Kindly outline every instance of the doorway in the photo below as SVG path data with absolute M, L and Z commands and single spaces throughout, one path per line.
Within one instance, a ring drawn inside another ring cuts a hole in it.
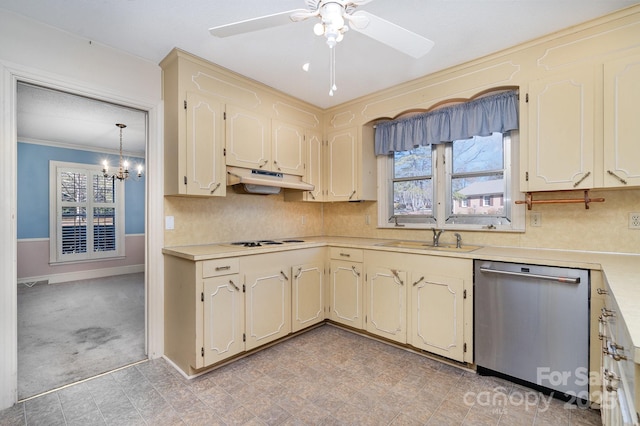
M 104 177 L 101 169 L 105 158 L 114 170 L 122 158 L 144 164 L 148 137 L 148 112 L 24 82 L 17 82 L 17 204 L 18 396 L 20 400 L 139 361 L 146 359 L 146 287 L 145 282 L 146 246 L 146 194 L 144 173 L 138 178 L 133 170 L 126 182 Z M 108 212 L 117 210 L 99 204 L 88 209 L 59 201 L 87 201 L 106 188 L 113 194 L 122 193 L 122 218 Z M 70 175 L 81 178 L 69 188 L 52 170 L 55 164 L 71 164 Z M 126 124 L 124 135 L 120 134 L 123 147 L 119 150 L 117 122 Z M 116 225 L 123 225 L 121 237 L 116 237 Z M 99 169 L 91 175 L 82 175 L 85 170 Z M 111 257 L 108 252 L 111 246 L 119 248 Z M 98 249 L 90 247 L 99 240 Z

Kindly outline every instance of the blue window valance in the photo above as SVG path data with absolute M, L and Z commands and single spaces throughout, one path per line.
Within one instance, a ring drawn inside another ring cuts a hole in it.
M 425 146 L 457 140 L 470 138 L 474 136 L 487 136 L 494 132 L 505 132 L 518 129 L 518 96 L 517 91 L 507 91 L 474 100 L 401 119 L 381 122 L 376 125 L 375 136 L 375 155 L 387 155 L 391 152 L 411 150 L 417 146 Z

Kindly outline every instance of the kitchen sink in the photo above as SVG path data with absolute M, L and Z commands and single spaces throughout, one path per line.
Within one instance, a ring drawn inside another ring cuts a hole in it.
M 471 252 L 480 248 L 480 246 L 468 245 L 463 244 L 460 248 L 457 248 L 455 243 L 450 244 L 446 243 L 440 243 L 437 247 L 432 244 L 418 241 L 394 241 L 377 244 L 379 245 L 377 246 L 390 247 L 412 249 L 443 251 L 458 252 Z

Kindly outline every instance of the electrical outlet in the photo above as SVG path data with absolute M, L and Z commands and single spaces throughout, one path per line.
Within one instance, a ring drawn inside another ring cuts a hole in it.
M 629 213 L 629 229 L 640 229 L 640 213 L 638 212 L 633 212 Z
M 371 215 L 367 214 L 365 216 L 365 223 L 366 225 L 370 225 L 370 216 Z
M 540 227 L 541 225 L 541 213 L 539 212 L 531 212 L 530 217 L 530 223 L 532 227 Z

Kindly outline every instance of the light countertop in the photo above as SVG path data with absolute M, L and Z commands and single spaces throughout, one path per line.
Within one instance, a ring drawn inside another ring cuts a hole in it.
M 344 237 L 303 237 L 304 242 L 253 248 L 238 247 L 227 244 L 215 244 L 164 248 L 162 253 L 195 261 L 259 254 L 287 250 L 327 246 L 333 246 L 441 256 L 535 264 L 596 270 L 602 271 L 604 280 L 608 285 L 619 308 L 633 343 L 635 351 L 633 358 L 636 363 L 640 364 L 640 254 L 624 254 L 578 251 L 488 246 L 469 252 L 457 252 L 389 247 L 381 245 L 393 240 Z

